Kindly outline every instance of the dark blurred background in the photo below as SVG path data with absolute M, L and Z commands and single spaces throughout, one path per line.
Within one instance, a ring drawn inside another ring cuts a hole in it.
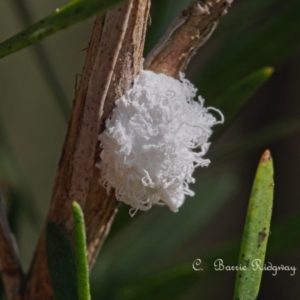
M 186 75 L 199 89 L 199 93 L 206 99 L 205 106 L 213 106 L 215 98 L 223 93 L 230 85 L 261 68 L 271 66 L 275 68 L 275 72 L 267 83 L 251 98 L 232 124 L 212 146 L 207 157 L 212 159 L 210 167 L 196 171 L 195 197 L 188 199 L 177 215 L 159 206 L 146 213 L 138 213 L 132 220 L 129 216 L 127 206 L 121 205 L 110 235 L 100 254 L 91 279 L 94 298 L 113 299 L 114 291 L 119 290 L 118 299 L 127 299 L 122 287 L 128 278 L 135 279 L 186 263 L 191 265 L 196 258 L 204 259 L 214 253 L 220 253 L 229 246 L 240 241 L 251 187 L 259 159 L 265 149 L 270 149 L 274 161 L 275 175 L 275 196 L 270 241 L 272 240 L 272 228 L 279 228 L 293 219 L 300 220 L 300 203 L 299 180 L 300 160 L 299 156 L 300 112 L 299 98 L 300 92 L 300 34 L 299 1 L 251 0 L 236 0 L 226 16 L 222 18 L 217 30 L 192 60 Z M 91 19 L 51 36 L 37 46 L 28 48 L 5 58 L 0 61 L 0 180 L 1 192 L 5 197 L 12 226 L 16 235 L 24 268 L 28 268 L 48 207 L 53 182 L 67 125 L 66 113 L 71 107 L 74 96 L 75 76 L 81 73 L 93 21 Z M 266 261 L 278 265 L 294 266 L 298 269 L 295 276 L 290 276 L 289 272 L 279 271 L 275 277 L 269 272 L 264 272 L 259 299 L 300 299 L 299 285 L 300 271 L 299 243 L 281 239 L 272 242 L 283 249 L 272 254 L 267 253 Z M 0 2 L 0 41 L 4 40 L 63 5 L 64 1 L 9 0 Z M 194 283 L 177 298 L 183 299 L 232 299 L 235 276 L 234 272 L 217 272 L 204 278 L 200 274 Z M 147 36 L 145 54 L 153 47 L 170 22 L 190 1 L 180 0 L 152 1 L 151 22 Z M 229 146 L 252 137 L 253 145 L 235 148 L 228 152 L 221 152 Z M 299 227 L 293 226 L 293 232 L 286 232 L 300 242 Z M 157 299 L 175 299 L 157 292 Z M 260 139 L 253 137 L 255 133 L 262 133 Z M 264 129 L 269 127 L 271 131 L 263 135 Z M 149 299 L 144 295 L 140 295 L 140 299 Z M 58 103 L 66 103 L 63 108 Z

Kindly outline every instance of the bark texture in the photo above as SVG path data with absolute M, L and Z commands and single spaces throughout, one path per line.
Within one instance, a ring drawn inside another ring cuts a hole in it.
M 112 189 L 108 195 L 105 190 L 99 183 L 99 170 L 95 166 L 99 158 L 100 149 L 98 141 L 99 132 L 103 129 L 103 122 L 113 109 L 115 100 L 125 93 L 130 87 L 140 68 L 150 4 L 150 0 L 133 0 L 119 6 L 101 16 L 97 17 L 87 52 L 87 55 L 80 82 L 76 90 L 76 95 L 72 112 L 54 185 L 47 221 L 57 222 L 72 237 L 73 223 L 71 209 L 71 203 L 76 200 L 82 207 L 85 215 L 89 266 L 92 266 L 95 256 L 107 234 L 117 209 L 117 203 Z M 45 232 L 43 232 L 37 247 L 31 267 L 23 297 L 23 299 L 52 299 L 53 297 L 47 269 L 45 245 Z
M 200 1 L 193 1 L 186 10 L 183 10 L 180 15 L 176 18 L 158 44 L 149 54 L 145 61 L 145 68 L 153 71 L 157 73 L 162 73 L 179 79 L 179 72 L 184 71 L 190 59 L 195 53 L 199 47 L 203 45 L 208 40 L 215 29 L 221 16 L 225 15 L 233 0 L 204 0 Z
M 113 190 L 108 192 L 99 184 L 100 170 L 94 166 L 100 159 L 99 155 L 101 150 L 98 141 L 98 135 L 104 128 L 104 122 L 111 113 L 116 99 L 120 98 L 130 87 L 140 69 L 150 5 L 150 0 L 131 0 L 96 18 L 81 78 L 76 90 L 76 94 L 54 186 L 49 211 L 46 222 L 54 222 L 60 225 L 71 238 L 73 233 L 73 223 L 71 205 L 73 201 L 77 201 L 82 207 L 85 217 L 89 268 L 91 268 L 99 250 L 107 235 L 117 210 L 117 203 Z M 198 48 L 208 39 L 215 28 L 220 17 L 224 15 L 233 0 L 205 0 L 201 1 L 193 1 L 187 9 L 176 19 L 160 42 L 149 55 L 144 64 L 145 68 L 177 78 L 180 71 L 184 70 L 189 60 Z M 48 274 L 45 244 L 45 231 L 43 231 L 34 255 L 29 274 L 22 288 L 22 272 L 17 263 L 13 264 L 14 280 L 10 282 L 9 271 L 5 266 L 4 277 L 5 288 L 11 294 L 7 299 L 38 300 L 53 299 L 53 294 Z M 0 254 L 4 251 L 15 257 L 9 241 L 5 245 L 0 247 Z M 6 240 L 5 236 L 0 235 L 0 239 Z M 1 268 L 3 273 L 3 261 Z

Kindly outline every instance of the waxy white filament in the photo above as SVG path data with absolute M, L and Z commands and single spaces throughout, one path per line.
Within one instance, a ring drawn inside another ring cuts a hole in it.
M 150 71 L 141 71 L 132 88 L 122 97 L 116 101 L 116 106 L 111 116 L 106 122 L 106 129 L 99 137 L 103 149 L 101 153 L 101 162 L 97 165 L 101 170 L 100 182 L 106 187 L 115 189 L 117 199 L 131 206 L 130 214 L 134 215 L 137 210 L 148 210 L 155 204 L 167 205 L 172 211 L 177 212 L 179 207 L 183 204 L 186 195 L 195 195 L 189 188 L 189 183 L 196 181 L 192 176 L 194 169 L 199 166 L 206 166 L 211 162 L 203 157 L 209 147 L 208 139 L 212 133 L 211 126 L 223 122 L 223 115 L 216 109 L 203 107 L 204 100 L 200 97 L 195 101 L 197 89 L 183 76 L 178 80 L 162 74 L 156 74 Z M 209 111 L 217 111 L 222 118 L 219 122 Z

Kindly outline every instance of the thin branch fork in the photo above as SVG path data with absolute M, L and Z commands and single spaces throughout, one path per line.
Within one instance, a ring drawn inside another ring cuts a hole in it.
M 233 0 L 204 0 L 202 1 L 193 1 L 188 8 L 182 11 L 181 13 L 173 22 L 159 42 L 148 55 L 145 61 L 144 67 L 157 73 L 162 73 L 179 79 L 179 73 L 185 70 L 191 58 L 196 52 L 210 37 L 217 25 L 221 16 L 225 15 Z
M 94 166 L 99 162 L 100 146 L 98 142 L 98 135 L 104 128 L 104 122 L 111 113 L 116 99 L 120 98 L 130 87 L 140 69 L 150 4 L 150 0 L 132 0 L 98 17 L 95 22 L 80 82 L 76 90 L 76 95 L 53 190 L 47 221 L 55 222 L 63 227 L 68 234 L 72 237 L 73 225 L 71 210 L 71 203 L 75 200 L 80 204 L 84 211 L 86 227 L 88 258 L 90 269 L 93 264 L 98 252 L 108 233 L 117 210 L 117 203 L 113 189 L 109 193 L 99 184 L 100 170 Z M 167 33 L 146 59 L 144 67 L 158 73 L 164 73 L 170 76 L 178 77 L 180 71 L 184 70 L 190 58 L 201 45 L 208 39 L 215 28 L 219 18 L 224 15 L 233 0 L 206 0 L 202 1 L 194 1 L 181 15 L 170 28 Z M 53 295 L 47 269 L 45 245 L 45 231 L 43 231 L 35 252 L 24 290 L 19 299 L 25 300 L 38 299 L 52 299 Z M 12 285 L 4 281 L 7 291 Z M 14 290 L 19 288 L 16 280 Z

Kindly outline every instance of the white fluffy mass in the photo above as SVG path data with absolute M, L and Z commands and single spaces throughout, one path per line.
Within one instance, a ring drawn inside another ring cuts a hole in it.
M 204 100 L 200 97 L 195 101 L 197 89 L 183 76 L 178 80 L 162 74 L 157 74 L 150 71 L 141 71 L 139 76 L 135 79 L 133 87 L 122 97 L 116 101 L 116 106 L 111 116 L 106 122 L 106 129 L 99 137 L 103 149 L 101 153 L 101 162 L 97 165 L 101 170 L 100 182 L 106 187 L 115 189 L 117 199 L 131 206 L 130 214 L 134 215 L 137 210 L 149 210 L 154 204 L 167 205 L 172 211 L 177 212 L 179 207 L 183 204 L 186 195 L 193 196 L 194 192 L 189 189 L 189 183 L 194 183 L 195 179 L 192 176 L 194 169 L 199 166 L 207 166 L 211 161 L 203 158 L 209 147 L 208 139 L 212 133 L 211 126 L 223 122 L 223 115 L 216 109 L 203 107 Z M 216 111 L 222 116 L 219 122 L 209 111 Z

